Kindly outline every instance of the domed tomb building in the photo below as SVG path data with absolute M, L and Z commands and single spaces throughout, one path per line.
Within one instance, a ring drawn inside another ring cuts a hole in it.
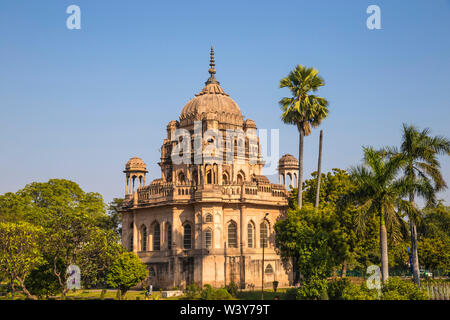
M 291 272 L 285 269 L 275 250 L 274 223 L 283 217 L 288 207 L 288 194 L 284 185 L 272 183 L 260 173 L 264 164 L 259 148 L 255 121 L 244 118 L 238 105 L 221 87 L 215 76 L 214 52 L 211 48 L 210 76 L 202 90 L 184 106 L 178 120 L 171 120 L 167 126 L 167 135 L 161 147 L 161 178 L 154 180 L 149 184 L 145 185 L 146 165 L 140 158 L 134 157 L 126 164 L 126 193 L 122 208 L 122 241 L 124 246 L 138 255 L 142 261 L 148 265 L 149 273 L 147 283 L 160 288 L 185 287 L 192 283 L 199 285 L 210 284 L 216 288 L 235 282 L 240 288 L 261 287 L 263 271 L 265 286 L 272 287 L 273 281 L 278 281 L 280 286 L 290 285 Z M 197 148 L 183 149 L 184 162 L 174 161 L 173 153 L 179 144 L 191 142 L 193 146 L 201 135 Z M 216 148 L 206 157 L 204 151 L 219 139 L 223 140 L 223 152 Z M 177 136 L 181 128 L 191 136 Z M 230 137 L 229 132 L 241 132 L 245 135 L 236 134 Z M 215 137 L 207 134 L 212 131 L 218 133 Z

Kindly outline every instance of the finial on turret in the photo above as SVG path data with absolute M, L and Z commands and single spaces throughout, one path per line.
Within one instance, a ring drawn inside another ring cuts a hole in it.
M 214 54 L 214 50 L 213 46 L 211 46 L 210 61 L 210 67 L 209 72 L 211 75 L 216 73 L 215 66 Z
M 208 71 L 210 75 L 210 77 L 209 78 L 205 84 L 210 84 L 215 83 L 219 84 L 215 77 L 216 70 L 215 67 L 214 50 L 213 46 L 211 46 L 210 59 L 210 67 Z

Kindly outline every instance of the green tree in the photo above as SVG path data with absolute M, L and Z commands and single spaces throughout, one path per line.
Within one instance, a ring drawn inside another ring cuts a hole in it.
M 281 118 L 284 123 L 296 125 L 299 132 L 299 154 L 298 197 L 297 201 L 300 209 L 302 208 L 303 161 L 304 137 L 310 135 L 311 131 L 311 127 L 317 127 L 328 116 L 328 101 L 324 98 L 318 96 L 310 93 L 316 91 L 325 84 L 323 78 L 318 75 L 318 70 L 300 65 L 297 65 L 286 77 L 280 80 L 279 87 L 282 88 L 287 87 L 291 93 L 291 97 L 285 97 L 281 99 L 279 103 L 283 111 Z
M 109 203 L 108 208 L 108 212 L 107 210 L 108 215 L 107 224 L 106 222 L 105 228 L 109 230 L 113 230 L 117 233 L 119 237 L 121 237 L 122 231 L 122 225 L 121 227 L 122 219 L 122 214 L 120 210 L 123 202 L 125 200 L 122 198 L 115 198 Z
M 288 266 L 291 262 L 295 272 L 299 270 L 306 281 L 315 276 L 323 278 L 332 272 L 337 266 L 341 265 L 348 253 L 348 247 L 343 233 L 335 216 L 324 210 L 315 210 L 311 204 L 305 204 L 302 210 L 289 210 L 285 219 L 279 221 L 275 224 L 276 238 L 276 246 L 284 263 Z
M 15 223 L 0 223 L 0 270 L 10 278 L 12 298 L 14 297 L 14 281 L 18 281 L 24 293 L 31 299 L 37 299 L 37 297 L 31 294 L 27 289 L 25 283 L 27 277 L 31 271 L 43 263 L 42 255 L 39 249 L 39 238 L 41 237 L 42 229 L 25 222 L 19 222 Z
M 118 256 L 108 270 L 107 278 L 107 282 L 111 287 L 120 289 L 121 295 L 121 300 L 128 290 L 136 285 L 147 277 L 148 273 L 147 269 L 145 264 L 140 261 L 139 257 L 135 254 L 131 252 L 124 252 Z
M 352 202 L 358 205 L 357 211 L 359 212 L 357 225 L 360 231 L 364 233 L 364 228 L 369 218 L 375 216 L 379 219 L 380 233 L 380 248 L 382 279 L 384 283 L 389 278 L 388 264 L 388 247 L 387 230 L 390 229 L 390 234 L 393 239 L 398 239 L 404 226 L 404 222 L 402 218 L 402 212 L 410 212 L 414 210 L 407 201 L 402 200 L 401 196 L 404 189 L 404 185 L 401 181 L 396 179 L 397 175 L 403 164 L 403 159 L 400 157 L 387 158 L 384 153 L 375 151 L 372 147 L 364 147 L 364 164 L 350 168 L 350 175 L 357 188 L 346 196 L 346 202 Z
M 63 296 L 67 293 L 66 282 L 67 278 L 66 269 L 71 264 L 76 264 L 80 267 L 82 274 L 82 284 L 86 287 L 92 286 L 104 281 L 107 267 L 111 264 L 113 257 L 122 251 L 116 231 L 104 225 L 109 218 L 106 213 L 106 207 L 100 194 L 96 193 L 86 193 L 74 182 L 62 179 L 52 179 L 44 183 L 32 183 L 16 193 L 0 196 L 0 220 L 7 221 L 23 220 L 43 228 L 44 235 L 40 244 L 40 249 L 47 263 L 34 272 L 37 279 L 46 279 L 51 282 L 56 278 Z M 50 270 L 56 277 L 45 277 Z M 39 291 L 39 285 L 35 284 L 32 287 Z M 43 272 L 42 276 L 38 276 L 36 272 Z
M 405 183 L 407 183 L 407 192 L 410 202 L 415 205 L 416 196 L 424 198 L 429 205 L 436 205 L 436 192 L 440 191 L 446 188 L 446 184 L 440 171 L 440 164 L 436 156 L 444 154 L 450 155 L 450 140 L 444 137 L 439 136 L 431 137 L 429 128 L 427 128 L 421 131 L 413 125 L 409 125 L 403 124 L 403 133 L 401 145 L 399 150 L 395 148 L 387 148 L 392 156 L 399 156 L 404 159 L 403 170 L 403 178 Z M 409 215 L 411 239 L 412 263 L 413 268 L 414 282 L 420 286 L 420 277 L 417 238 L 417 230 L 418 216 L 414 214 Z
M 61 293 L 62 289 L 55 274 L 53 272 L 53 265 L 48 261 L 52 260 L 44 258 L 43 264 L 37 268 L 33 269 L 29 275 L 25 280 L 25 285 L 29 292 L 34 295 L 41 299 L 45 297 L 54 296 Z
M 380 257 L 371 255 L 377 246 L 377 224 L 375 218 L 369 219 L 366 223 L 365 234 L 358 234 L 355 227 L 358 216 L 357 207 L 353 204 L 343 204 L 342 200 L 348 193 L 356 188 L 355 184 L 352 181 L 350 176 L 345 170 L 334 168 L 332 171 L 325 174 L 321 174 L 321 186 L 319 196 L 320 199 L 319 206 L 322 210 L 327 210 L 328 214 L 333 216 L 338 221 L 340 229 L 343 234 L 348 247 L 348 254 L 342 265 L 342 277 L 345 277 L 348 265 L 354 268 L 365 267 L 372 264 Z M 317 187 L 317 172 L 312 172 L 312 178 L 305 181 L 304 203 L 313 204 L 315 200 Z
M 450 207 L 446 207 L 439 203 L 438 207 L 425 209 L 423 213 L 423 218 L 419 226 L 418 231 L 419 237 L 418 248 L 420 265 L 427 269 L 435 270 L 437 269 L 441 271 L 446 275 L 450 275 Z

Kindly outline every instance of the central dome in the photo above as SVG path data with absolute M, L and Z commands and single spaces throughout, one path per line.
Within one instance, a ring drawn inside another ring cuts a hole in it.
M 199 93 L 185 105 L 180 115 L 180 120 L 193 117 L 201 119 L 203 114 L 214 113 L 220 115 L 226 115 L 242 117 L 240 109 L 236 102 L 225 93 L 218 83 L 208 83 L 203 89 L 200 93 Z
M 235 101 L 226 94 L 215 77 L 216 71 L 214 67 L 214 52 L 212 47 L 211 50 L 211 59 L 209 72 L 211 77 L 206 81 L 205 86 L 199 93 L 184 106 L 180 115 L 180 121 L 183 122 L 191 120 L 201 120 L 207 118 L 214 118 L 220 121 L 242 125 L 243 116 L 239 107 Z

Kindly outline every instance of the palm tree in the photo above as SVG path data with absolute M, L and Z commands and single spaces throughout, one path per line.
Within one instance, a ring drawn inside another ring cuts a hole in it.
M 317 127 L 328 114 L 328 101 L 324 98 L 319 97 L 310 93 L 316 91 L 325 84 L 323 78 L 318 75 L 318 70 L 300 65 L 297 65 L 286 77 L 280 80 L 279 88 L 287 87 L 291 92 L 292 96 L 282 98 L 279 103 L 283 112 L 281 118 L 284 123 L 297 125 L 299 133 L 299 162 L 298 187 L 298 205 L 300 209 L 302 208 L 303 156 L 304 136 L 310 135 L 311 131 L 311 127 Z
M 403 124 L 403 133 L 400 151 L 395 148 L 386 148 L 391 156 L 401 156 L 405 161 L 403 167 L 403 178 L 407 186 L 406 193 L 412 205 L 415 206 L 415 196 L 421 197 L 425 200 L 427 205 L 436 205 L 436 193 L 446 188 L 447 186 L 440 171 L 440 164 L 436 156 L 443 154 L 450 155 L 450 140 L 444 137 L 439 136 L 433 137 L 429 136 L 430 130 L 427 128 L 421 131 L 413 125 Z M 420 286 L 420 276 L 417 245 L 417 231 L 416 227 L 420 217 L 416 215 L 409 215 L 411 239 L 412 262 L 414 282 Z
M 387 231 L 389 230 L 392 239 L 397 240 L 404 225 L 402 215 L 403 211 L 410 212 L 413 210 L 407 201 L 401 200 L 401 195 L 404 189 L 403 181 L 396 178 L 404 160 L 400 157 L 387 158 L 385 153 L 377 151 L 370 147 L 364 149 L 364 164 L 350 168 L 351 178 L 355 184 L 356 188 L 346 196 L 345 200 L 353 202 L 358 205 L 358 219 L 357 228 L 359 232 L 363 232 L 366 223 L 370 216 L 374 215 L 379 219 L 380 233 L 380 243 L 381 263 L 382 279 L 384 283 L 389 278 L 388 265 Z
M 315 204 L 315 208 L 318 208 L 319 206 L 320 193 L 321 179 L 321 172 L 322 152 L 323 134 L 323 130 L 320 130 L 319 145 L 318 167 L 317 183 L 316 194 Z

